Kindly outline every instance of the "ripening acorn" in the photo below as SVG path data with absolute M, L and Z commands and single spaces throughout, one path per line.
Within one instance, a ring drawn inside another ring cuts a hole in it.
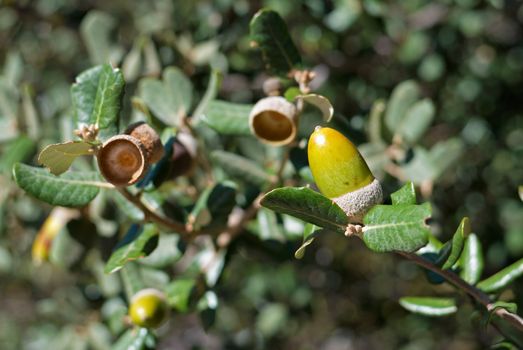
M 330 198 L 342 208 L 348 216 L 350 221 L 354 223 L 361 223 L 366 212 L 373 206 L 382 202 L 383 195 L 380 183 L 374 177 L 365 161 L 354 144 L 338 131 L 327 127 L 317 127 L 310 137 L 308 145 L 308 153 L 309 165 L 317 186 L 324 195 Z
M 294 140 L 297 132 L 296 121 L 296 109 L 295 105 L 284 98 L 280 96 L 271 96 L 259 100 L 254 106 L 249 115 L 249 125 L 252 133 L 262 142 L 273 146 L 279 146 L 288 144 Z
M 131 304 L 129 308 L 129 315 L 133 324 L 134 324 L 140 327 L 149 328 L 156 328 L 162 325 L 167 320 L 169 313 L 169 306 L 168 306 L 165 294 L 158 290 L 153 288 L 148 288 L 140 291 L 131 298 Z

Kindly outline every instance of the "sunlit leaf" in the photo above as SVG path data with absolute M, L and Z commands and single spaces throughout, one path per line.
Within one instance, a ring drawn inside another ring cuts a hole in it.
M 301 58 L 299 53 L 295 46 L 289 33 L 286 24 L 277 12 L 267 9 L 262 9 L 255 14 L 250 23 L 250 37 L 253 45 L 261 50 L 263 60 L 268 71 L 277 75 L 286 76 L 290 71 L 301 63 Z
M 85 155 L 92 154 L 92 145 L 83 141 L 70 141 L 68 142 L 48 145 L 43 149 L 38 158 L 39 163 L 47 167 L 52 174 L 59 175 L 67 171 L 75 159 L 80 156 Z
M 13 168 L 13 173 L 15 180 L 20 187 L 30 194 L 39 199 L 50 204 L 68 207 L 78 207 L 86 205 L 95 198 L 101 188 L 111 188 L 114 186 L 102 181 L 101 176 L 96 172 L 69 172 L 58 177 L 49 173 L 46 169 L 33 167 L 18 163 Z
M 341 232 L 345 232 L 345 229 L 348 224 L 348 218 L 341 208 L 331 200 L 319 193 L 307 188 L 301 188 L 286 187 L 273 190 L 266 194 L 261 201 L 261 205 L 277 212 L 290 215 L 318 226 L 335 231 Z
M 218 100 L 214 100 L 209 103 L 203 116 L 202 121 L 220 134 L 229 135 L 250 135 L 251 133 L 249 125 L 249 114 L 253 106 L 249 104 L 240 104 L 227 102 Z
M 493 275 L 481 281 L 477 285 L 477 287 L 485 292 L 489 293 L 493 293 L 498 291 L 506 287 L 511 284 L 515 280 L 523 275 L 523 259 L 521 259 L 505 268 Z
M 470 284 L 476 284 L 479 280 L 483 271 L 484 261 L 481 243 L 476 235 L 473 233 L 469 235 L 469 236 L 465 242 L 465 246 L 459 262 L 460 272 L 460 277 Z
M 118 243 L 105 267 L 105 273 L 114 273 L 120 269 L 129 261 L 137 260 L 150 254 L 156 247 L 158 243 L 159 235 L 158 229 L 154 224 L 149 224 L 142 228 L 141 226 L 134 224 L 120 242 Z
M 234 178 L 240 179 L 249 183 L 259 186 L 263 186 L 271 181 L 270 175 L 255 162 L 244 157 L 225 151 L 215 151 L 211 153 L 211 158 L 229 175 Z
M 410 205 L 406 204 L 394 205 L 375 205 L 364 217 L 363 239 L 368 248 L 377 252 L 404 251 L 407 252 L 413 252 L 427 244 L 430 230 L 425 221 L 431 216 L 431 208 L 429 203 L 425 203 L 421 205 Z
M 166 292 L 169 305 L 175 309 L 180 312 L 187 312 L 189 308 L 189 304 L 191 295 L 196 285 L 196 280 L 192 278 L 179 278 L 170 283 L 166 288 Z
M 313 105 L 321 111 L 323 120 L 328 123 L 331 120 L 334 113 L 334 109 L 330 101 L 325 97 L 321 95 L 315 94 L 310 94 L 306 95 L 303 95 L 295 97 L 301 99 L 306 103 Z
M 399 300 L 400 305 L 406 309 L 414 313 L 420 314 L 426 316 L 434 316 L 432 317 L 446 316 L 455 313 L 457 310 L 457 306 L 455 300 L 451 298 L 427 297 L 404 297 Z
M 400 188 L 400 189 L 393 193 L 391 195 L 392 204 L 394 205 L 405 204 L 416 204 L 416 194 L 414 184 L 411 182 L 407 182 L 407 183 Z

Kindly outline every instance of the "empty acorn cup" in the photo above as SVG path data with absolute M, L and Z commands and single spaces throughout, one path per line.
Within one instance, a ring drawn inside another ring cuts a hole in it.
M 252 133 L 261 141 L 269 145 L 278 146 L 288 144 L 293 141 L 296 135 L 296 106 L 281 96 L 271 96 L 262 99 L 255 104 L 249 115 L 249 123 Z
M 141 142 L 136 138 L 126 134 L 114 136 L 107 140 L 97 154 L 97 159 L 100 171 L 107 181 L 116 186 L 128 186 L 133 184 L 140 180 L 146 173 L 150 164 L 146 158 L 147 151 Z

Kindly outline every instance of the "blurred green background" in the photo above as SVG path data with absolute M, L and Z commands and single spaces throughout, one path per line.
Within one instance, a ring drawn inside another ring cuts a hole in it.
M 122 309 L 119 303 L 105 298 L 111 277 L 100 276 L 103 266 L 88 262 L 75 268 L 45 264 L 36 268 L 31 261 L 32 240 L 52 208 L 23 194 L 11 181 L 9 156 L 14 147 L 26 147 L 26 162 L 34 163 L 36 153 L 49 143 L 71 138 L 69 88 L 77 74 L 95 64 L 110 62 L 121 67 L 127 80 L 124 118 L 131 116 L 131 100 L 141 76 L 160 76 L 163 67 L 178 65 L 190 78 L 201 96 L 205 89 L 212 68 L 225 73 L 219 99 L 250 104 L 264 95 L 261 89 L 265 75 L 259 54 L 250 48 L 248 33 L 250 17 L 262 7 L 271 7 L 283 16 L 307 66 L 318 73 L 311 87 L 329 98 L 357 144 L 365 143 L 369 112 L 375 99 L 388 98 L 396 85 L 407 79 L 417 80 L 424 96 L 433 100 L 437 116 L 419 144 L 428 147 L 455 136 L 464 143 L 463 156 L 435 182 L 429 197 L 434 209 L 433 232 L 443 241 L 450 237 L 462 216 L 468 216 L 486 251 L 486 276 L 523 256 L 523 206 L 516 190 L 523 182 L 523 6 L 520 1 L 489 0 L 395 1 L 361 0 L 247 1 L 243 0 L 193 1 L 86 1 L 72 0 L 2 1 L 0 10 L 0 62 L 4 62 L 0 78 L 0 201 L 0 349 L 105 349 L 119 331 L 110 327 L 110 316 Z M 496 333 L 473 322 L 472 306 L 463 306 L 455 317 L 431 319 L 407 313 L 396 302 L 404 294 L 430 295 L 451 293 L 451 287 L 429 285 L 421 270 L 392 256 L 371 253 L 359 242 L 332 235 L 321 236 L 299 261 L 292 256 L 298 242 L 283 244 L 257 241 L 247 234 L 236 242 L 216 292 L 220 300 L 214 325 L 206 331 L 195 315 L 176 316 L 166 329 L 161 329 L 159 349 L 485 349 L 497 339 Z M 503 298 L 523 303 L 523 284 L 520 280 Z M 401 184 L 396 178 L 382 174 L 389 192 Z M 33 141 L 14 145 L 21 134 Z

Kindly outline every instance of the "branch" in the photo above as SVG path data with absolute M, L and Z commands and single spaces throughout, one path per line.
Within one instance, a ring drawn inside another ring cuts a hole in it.
M 145 220 L 157 223 L 159 225 L 174 231 L 185 239 L 190 239 L 193 235 L 188 231 L 186 229 L 183 224 L 176 222 L 158 214 L 152 209 L 148 207 L 141 201 L 140 197 L 132 194 L 125 188 L 118 187 L 117 189 L 126 199 L 132 203 L 141 210 L 144 214 Z
M 453 272 L 448 270 L 444 270 L 419 256 L 413 253 L 397 252 L 397 254 L 409 260 L 426 269 L 438 274 L 450 283 L 467 294 L 477 302 L 485 307 L 488 313 L 492 313 L 511 324 L 514 328 L 523 333 L 523 320 L 519 315 L 512 313 L 504 308 L 496 308 L 494 304 L 490 299 L 489 296 L 477 288 L 469 284 Z

